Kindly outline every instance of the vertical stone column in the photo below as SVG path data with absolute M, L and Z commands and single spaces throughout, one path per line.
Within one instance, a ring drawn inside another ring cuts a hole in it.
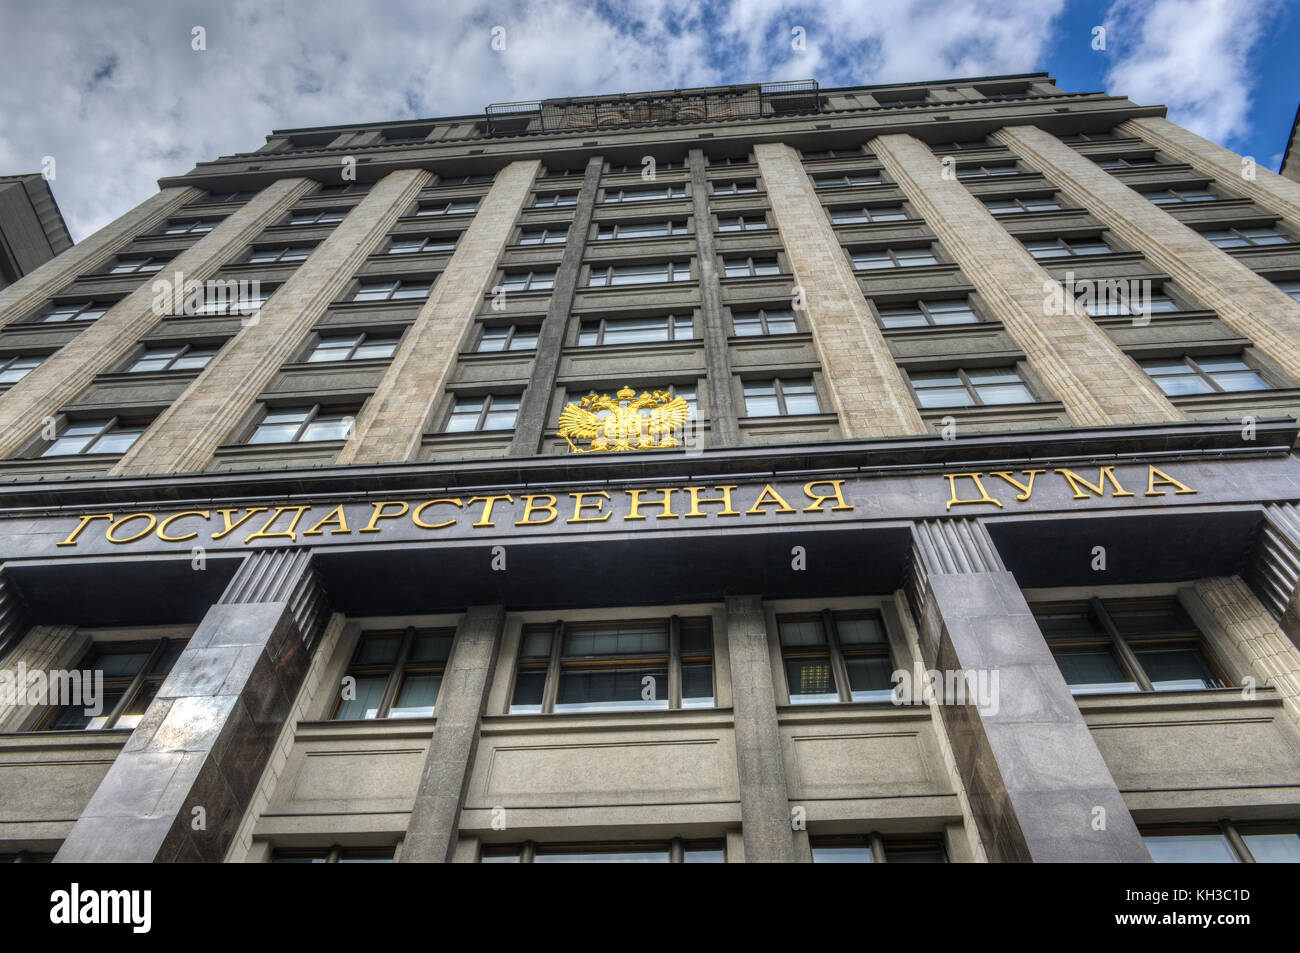
M 162 413 L 110 471 L 113 476 L 202 470 L 244 416 L 329 306 L 348 286 L 358 268 L 375 249 L 431 177 L 423 170 L 398 170 L 378 182 L 298 268 L 226 347 L 206 366 L 172 405 Z
M 17 644 L 11 646 L 10 654 L 5 659 L 3 668 L 14 672 L 15 683 L 20 664 L 27 673 L 38 672 L 48 673 L 55 669 L 70 668 L 78 662 L 89 641 L 84 635 L 79 635 L 77 627 L 69 625 L 38 626 L 28 629 Z M 26 698 L 22 697 L 21 703 L 0 704 L 0 732 L 15 732 L 28 729 L 35 720 L 33 706 L 25 704 Z M 20 691 L 24 685 L 15 685 Z
M 500 255 L 530 192 L 541 164 L 536 160 L 515 161 L 498 173 L 494 183 L 411 329 L 406 335 L 376 391 L 359 415 L 353 433 L 338 457 L 338 464 L 400 462 L 416 457 L 431 412 L 455 370 L 458 352 L 496 272 Z
M 1242 156 L 1161 117 L 1143 117 L 1127 120 L 1118 127 L 1121 132 L 1137 137 L 1158 148 L 1167 155 L 1222 183 L 1234 192 L 1242 194 L 1262 207 L 1279 215 L 1294 227 L 1300 228 L 1300 183 L 1283 177 L 1256 163 L 1250 165 L 1251 179 L 1243 175 L 1247 168 L 1246 160 Z
M 849 262 L 796 151 L 782 143 L 759 143 L 754 151 L 796 284 L 801 290 L 824 377 L 845 438 L 863 438 L 926 433 L 926 428 L 905 381 L 868 306 Z
M 505 613 L 502 605 L 469 607 L 457 628 L 449 668 L 440 688 L 435 711 L 436 723 L 401 853 L 400 862 L 451 862 L 456 849 L 459 817 L 479 737 L 480 720 L 486 707 L 488 684 L 496 658 Z
M 118 862 L 220 861 L 232 842 L 302 682 L 314 645 L 329 610 L 306 551 L 283 549 L 248 555 L 217 604 L 211 607 L 56 856 L 57 863 Z
M 777 714 L 767 634 L 761 600 L 758 596 L 727 597 L 727 641 L 731 664 L 734 722 L 745 858 L 747 862 L 794 862 L 796 858 L 782 745 Z
M 1300 506 L 1289 503 L 1265 505 L 1264 518 L 1251 562 L 1251 579 L 1265 604 L 1270 608 L 1278 620 L 1282 630 L 1295 645 L 1300 647 Z
M 1155 422 L 1183 419 L 1183 414 L 1173 406 L 1149 377 L 1127 356 L 1055 280 L 958 179 L 945 177 L 940 163 L 926 145 L 908 135 L 889 135 L 870 140 L 870 147 L 900 187 L 1018 345 L 1025 351 L 1031 366 L 1065 408 L 1074 423 L 1085 426 Z M 1048 300 L 1061 304 L 1057 313 L 1049 313 Z
M 1215 311 L 1223 322 L 1282 366 L 1291 377 L 1300 381 L 1300 303 L 1186 225 L 1047 132 L 1032 126 L 1011 126 L 992 135 L 1046 177 L 1072 201 L 1085 208 L 1123 241 L 1142 253 L 1152 265 L 1180 283 L 1202 306 Z
M 982 672 L 990 689 L 996 672 L 998 689 L 987 698 L 940 699 L 941 715 L 990 862 L 1142 862 L 1150 859 L 1139 832 L 1012 574 L 1006 571 L 981 522 L 963 519 L 914 523 L 912 560 L 913 604 L 927 665 L 942 672 Z M 1094 830 L 1099 807 L 1104 811 L 1105 828 Z
M 604 161 L 604 156 L 594 156 L 589 159 L 577 197 L 573 220 L 556 275 L 546 316 L 540 328 L 532 370 L 521 402 L 514 435 L 509 450 L 509 455 L 532 455 L 538 452 L 546 424 L 546 415 L 555 385 L 567 324 L 574 301 Z
M 26 316 L 44 301 L 59 294 L 73 281 L 125 247 L 138 236 L 155 232 L 173 213 L 202 194 L 201 190 L 189 187 L 163 189 L 133 209 L 0 291 L 0 327 L 6 326 Z
M 164 310 L 155 307 L 154 282 L 161 279 L 205 282 L 239 253 L 315 185 L 309 179 L 293 178 L 274 182 L 169 263 L 164 272 L 142 279 L 142 284 L 69 343 L 29 373 L 0 398 L 0 457 L 10 456 L 36 433 L 45 418 L 55 416 L 62 406 L 79 394 L 96 376 L 127 355 L 164 316 Z
M 693 214 L 697 246 L 697 263 L 699 278 L 701 323 L 705 354 L 710 417 L 709 446 L 735 446 L 741 443 L 732 383 L 728 346 L 728 334 L 724 314 L 709 200 L 709 188 L 704 155 L 702 149 L 691 149 L 687 155 L 691 179 Z

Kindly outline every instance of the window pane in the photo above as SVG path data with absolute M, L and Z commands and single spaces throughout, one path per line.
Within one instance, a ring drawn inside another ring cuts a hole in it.
M 977 392 L 985 404 L 1002 404 L 1028 402 L 1032 402 L 1033 398 L 1026 386 L 1020 383 L 1008 383 L 1006 384 L 980 385 L 976 387 Z
M 1067 647 L 1054 646 L 1052 651 L 1063 676 L 1073 694 L 1099 694 L 1139 690 L 1137 683 L 1129 679 L 1111 650 L 1107 647 L 1101 647 L 1091 650 L 1071 650 Z
M 336 720 L 355 720 L 375 718 L 387 683 L 387 677 L 382 675 L 370 676 L 354 676 L 356 682 L 354 698 L 342 698 L 334 718 Z
M 90 447 L 88 452 L 94 453 L 113 454 L 125 453 L 139 437 L 142 432 L 141 430 L 121 430 L 119 431 L 112 431 L 97 439 Z
M 866 843 L 856 844 L 819 844 L 814 840 L 812 847 L 813 859 L 815 863 L 872 863 L 871 849 Z
M 517 675 L 514 697 L 509 710 L 513 713 L 540 713 L 542 704 L 546 675 L 544 671 L 537 672 L 521 672 Z
M 1144 841 L 1154 861 L 1158 863 L 1233 863 L 1238 861 L 1231 849 L 1225 836 L 1220 834 L 1186 834 L 1178 835 L 1144 836 Z
M 682 663 L 682 707 L 712 707 L 714 703 L 713 676 L 713 667 L 711 663 Z
M 625 654 L 667 654 L 669 647 L 667 626 L 658 623 L 642 624 L 623 624 L 625 625 L 573 626 L 564 634 L 562 653 L 565 657 Z
M 1271 389 L 1269 384 L 1256 372 L 1247 370 L 1247 371 L 1227 373 L 1216 373 L 1212 375 L 1216 383 L 1226 391 L 1232 392 L 1262 390 Z
M 306 442 L 337 440 L 347 440 L 354 419 L 349 415 L 331 415 L 318 417 L 306 426 L 299 440 Z
M 839 697 L 837 692 L 829 656 L 813 658 L 789 658 L 785 660 L 786 674 L 792 703 L 799 704 L 829 702 L 839 702 Z
M 725 855 L 724 850 L 721 846 L 713 847 L 698 847 L 687 844 L 684 848 L 683 863 L 725 863 Z
M 400 718 L 432 717 L 434 708 L 442 678 L 441 674 L 413 674 L 405 676 L 395 701 L 390 710 L 389 717 Z
M 669 706 L 667 669 L 661 665 L 613 670 L 591 670 L 565 671 L 561 674 L 555 711 L 592 711 L 634 709 L 664 709 Z M 643 691 L 653 694 L 653 699 L 643 699 Z
M 887 701 L 892 699 L 894 686 L 892 678 L 893 668 L 891 660 L 886 656 L 878 657 L 850 657 L 845 659 L 852 701 Z
M 1135 646 L 1135 652 L 1156 691 L 1196 690 L 1220 687 L 1219 681 L 1212 673 L 1198 648 L 1141 648 Z
M 1267 833 L 1255 834 L 1243 833 L 1243 838 L 1256 861 L 1262 863 L 1300 863 L 1300 833 Z
M 534 863 L 669 863 L 669 854 L 667 848 L 636 848 L 613 850 L 585 851 L 569 851 L 539 846 L 534 859 Z

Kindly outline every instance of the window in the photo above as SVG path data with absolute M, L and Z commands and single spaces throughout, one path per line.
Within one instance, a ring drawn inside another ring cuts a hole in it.
M 495 174 L 476 174 L 455 177 L 439 178 L 437 184 L 441 186 L 454 186 L 473 185 L 490 183 L 495 180 Z
M 1156 204 L 1175 204 L 1217 201 L 1218 197 L 1208 189 L 1198 188 L 1178 188 L 1141 193 L 1145 197 Z
M 685 185 L 666 185 L 661 187 L 651 188 L 621 189 L 606 190 L 604 196 L 604 202 L 608 204 L 612 203 L 635 202 L 685 198 Z
M 1201 232 L 1204 237 L 1220 248 L 1254 247 L 1272 245 L 1285 245 L 1291 243 L 1291 239 L 1274 228 L 1266 227 L 1231 227 L 1226 229 Z
M 510 395 L 488 395 L 476 397 L 459 396 L 455 399 L 452 410 L 444 428 L 444 433 L 506 430 L 514 426 L 520 402 L 520 395 Z
M 879 222 L 906 220 L 907 216 L 902 207 L 898 206 L 886 206 L 884 207 L 862 207 L 846 209 L 836 209 L 829 212 L 834 225 L 863 224 Z
M 770 227 L 764 214 L 760 212 L 747 216 L 718 217 L 718 231 L 724 232 L 739 231 L 749 231 L 766 230 Z
M 931 147 L 933 152 L 965 151 L 988 148 L 990 147 L 986 139 L 975 139 L 977 140 L 956 141 L 942 144 Z
M 1008 164 L 999 164 L 977 165 L 958 168 L 956 172 L 957 179 L 968 179 L 988 177 L 1015 175 L 1021 172 L 1014 163 Z
M 911 371 L 909 377 L 921 408 L 963 407 L 1034 402 L 1034 397 L 1014 368 L 984 368 L 967 370 L 959 368 L 949 371 Z
M 1295 300 L 1300 301 L 1300 280 L 1285 280 L 1276 282 L 1279 288 Z
M 864 835 L 854 835 L 810 836 L 810 843 L 814 863 L 947 863 L 946 855 L 941 837 L 893 838 L 885 839 L 876 834 Z
M 534 207 L 562 207 L 575 206 L 577 202 L 577 192 L 565 192 L 563 193 L 550 193 L 537 195 L 534 202 Z
M 444 236 L 425 236 L 421 237 L 401 237 L 393 239 L 386 253 L 392 255 L 401 254 L 420 254 L 439 253 L 453 251 L 456 246 L 456 238 Z
M 419 205 L 416 211 L 416 216 L 443 216 L 469 214 L 476 212 L 478 204 L 478 199 L 464 199 L 441 203 L 423 204 Z
M 113 266 L 108 271 L 109 275 L 151 273 L 159 270 L 166 264 L 169 259 L 155 256 L 129 256 L 118 258 Z
M 919 248 L 891 248 L 851 252 L 852 264 L 856 270 L 872 270 L 935 265 L 939 263 L 929 246 Z
M 712 195 L 717 196 L 748 194 L 755 194 L 759 191 L 756 181 L 752 180 L 745 181 L 715 181 L 711 183 Z
M 504 275 L 501 284 L 502 291 L 510 292 L 535 291 L 551 290 L 554 286 L 555 269 L 515 272 L 509 272 Z
M 189 204 L 226 204 L 246 201 L 254 196 L 257 193 L 253 191 L 234 191 L 236 192 L 218 193 L 211 193 L 204 198 Z
M 255 294 L 248 293 L 252 290 L 244 287 L 228 287 L 226 283 L 217 283 L 206 291 L 203 303 L 198 307 L 197 315 L 204 316 L 257 313 L 270 297 L 274 289 L 261 289 L 259 281 L 258 286 L 260 290 Z
M 751 312 L 732 312 L 733 333 L 738 336 L 764 336 L 797 333 L 797 326 L 793 310 L 786 308 L 776 308 L 772 309 L 761 309 Z
M 690 263 L 665 262 L 656 264 L 593 267 L 590 276 L 589 287 L 608 287 L 654 283 L 661 283 L 691 280 Z
M 405 144 L 422 143 L 426 141 L 428 134 L 427 132 L 422 134 L 415 134 L 403 135 L 399 133 L 383 133 L 382 144 Z M 439 184 L 443 184 L 442 180 L 439 180 Z
M 881 185 L 882 179 L 878 173 L 858 172 L 860 173 L 825 174 L 814 176 L 813 181 L 816 188 L 843 188 L 861 186 Z
M 511 324 L 502 326 L 487 326 L 483 328 L 476 350 L 481 353 L 488 352 L 535 350 L 537 344 L 540 328 L 535 325 L 524 326 Z
M 352 301 L 378 301 L 423 299 L 428 296 L 432 283 L 431 281 L 416 279 L 404 279 L 398 280 L 362 281 L 353 296 Z
M 1100 239 L 1085 239 L 1081 238 L 1067 239 L 1053 239 L 1025 241 L 1025 247 L 1035 259 L 1042 259 L 1059 257 L 1082 256 L 1108 254 L 1114 252 L 1106 242 Z
M 875 701 L 892 701 L 894 697 L 892 674 L 894 669 L 883 624 L 878 613 L 870 612 L 827 612 L 778 616 L 778 633 L 787 685 L 791 704 Z
M 249 445 L 347 440 L 355 420 L 355 410 L 327 410 L 318 405 L 307 407 L 285 408 L 267 408 L 262 419 L 246 442 Z
M 663 316 L 612 319 L 608 318 L 588 319 L 582 321 L 578 342 L 579 346 L 592 346 L 691 339 L 693 335 L 693 319 L 691 315 L 681 316 L 671 314 Z
M 480 863 L 725 863 L 725 849 L 723 840 L 686 840 L 675 838 L 670 841 L 612 843 L 577 843 L 484 845 L 481 850 Z
M 757 258 L 752 256 L 741 258 L 731 258 L 723 260 L 723 273 L 726 278 L 771 276 L 781 274 L 781 269 L 776 257 Z
M 610 162 L 606 170 L 608 174 L 642 173 L 649 165 L 639 162 L 635 164 Z M 655 170 L 668 170 L 683 169 L 686 164 L 682 161 L 656 161 Z
M 254 248 L 248 258 L 248 263 L 262 263 L 295 262 L 306 260 L 313 250 L 313 246 L 287 246 L 275 248 Z
M 173 370 L 196 370 L 204 368 L 220 349 L 220 345 L 203 345 L 178 344 L 170 345 L 148 346 L 136 361 L 126 370 L 130 373 L 140 373 Z
M 355 680 L 348 684 L 354 691 L 342 693 L 331 717 L 335 720 L 347 720 L 432 717 L 453 639 L 454 629 L 419 629 L 409 627 L 402 631 L 367 632 L 361 635 L 345 677 Z
M 984 200 L 985 207 L 994 215 L 1060 210 L 1061 206 L 1051 197 L 1028 197 L 1026 198 L 991 199 Z
M 919 300 L 909 305 L 883 306 L 878 308 L 882 327 L 889 329 L 929 326 L 940 326 L 979 323 L 980 319 L 966 298 L 948 301 Z
M 879 93 L 874 96 L 878 104 L 883 107 L 895 107 L 925 105 L 928 101 L 928 94 L 923 92 L 918 93 L 892 94 Z
M 806 161 L 820 160 L 851 157 L 859 157 L 863 155 L 861 148 L 852 148 L 848 149 L 828 149 L 812 151 L 806 150 L 801 150 L 801 157 Z
M 143 420 L 113 417 L 88 420 L 67 421 L 57 437 L 38 454 L 42 457 L 88 454 L 123 454 L 135 443 L 148 424 Z
M 1087 283 L 1077 301 L 1091 317 L 1146 315 L 1150 313 L 1173 313 L 1182 310 L 1181 306 L 1165 293 L 1144 294 L 1140 285 L 1129 292 L 1129 283 L 1123 280 L 1103 279 Z M 1077 286 L 1085 283 L 1076 281 Z
M 356 333 L 322 335 L 306 360 L 307 363 L 328 363 L 355 360 L 380 359 L 391 358 L 396 350 L 401 336 L 400 333 L 379 333 L 360 332 Z
M 1168 396 L 1194 394 L 1267 390 L 1272 388 L 1260 374 L 1250 367 L 1238 356 L 1185 356 L 1180 358 L 1140 360 L 1140 365 Z
M 524 245 L 562 244 L 567 241 L 569 234 L 569 225 L 557 225 L 542 228 L 526 229 L 521 232 L 518 243 Z
M 345 848 L 335 846 L 330 848 L 308 849 L 278 849 L 273 852 L 271 863 L 389 863 L 394 862 L 395 847 Z
M 188 234 L 198 234 L 210 231 L 223 220 L 220 219 L 193 219 L 169 222 L 162 233 L 167 235 Z
M 70 321 L 92 321 L 102 316 L 112 307 L 112 302 L 92 301 L 69 303 L 54 303 L 48 311 L 41 317 L 41 323 L 58 323 Z
M 1300 824 L 1292 822 L 1246 822 L 1225 821 L 1213 824 L 1153 826 L 1141 828 L 1144 842 L 1154 862 L 1161 863 L 1300 863 Z
M 77 672 L 103 672 L 103 694 L 97 701 L 100 712 L 90 715 L 85 704 L 53 705 L 41 718 L 34 730 L 45 731 L 95 730 L 133 728 L 137 725 L 187 643 L 187 639 L 163 639 L 154 641 L 108 642 L 96 644 L 76 668 Z M 83 695 L 82 701 L 93 700 Z
M 0 356 L 0 385 L 15 383 L 23 378 L 33 369 L 43 363 L 44 357 L 15 355 Z
M 526 625 L 522 631 L 515 685 L 509 712 L 521 714 L 714 707 L 712 627 L 709 617 L 672 617 L 668 619 Z
M 812 378 L 798 379 L 787 379 L 775 378 L 769 381 L 744 383 L 743 390 L 747 417 L 766 417 L 808 415 L 821 413 Z
M 1119 138 L 1114 131 L 1109 130 L 1104 132 L 1084 133 L 1078 133 L 1060 138 L 1063 143 L 1080 143 L 1096 141 L 1107 141 Z
M 752 160 L 747 152 L 745 155 L 717 157 L 709 157 L 707 160 L 709 166 L 725 166 L 749 164 Z
M 597 232 L 597 240 L 635 239 L 687 234 L 687 223 L 683 220 L 649 223 L 620 223 L 600 225 Z
M 1085 603 L 1047 603 L 1032 606 L 1037 622 L 1073 695 L 1142 691 L 1181 691 L 1226 687 L 1230 681 L 1208 651 L 1203 637 L 1176 599 L 1112 600 L 1092 599 Z
M 1158 167 L 1164 164 L 1150 156 L 1120 156 L 1093 160 L 1102 168 L 1108 170 L 1120 170 L 1132 168 L 1145 168 Z
M 319 195 L 328 195 L 332 196 L 337 195 L 360 193 L 368 191 L 370 185 L 356 182 L 345 182 L 345 183 L 330 185 L 321 185 L 314 194 Z
M 337 223 L 342 221 L 346 214 L 346 210 L 332 209 L 307 209 L 294 212 L 287 223 L 292 226 L 305 226 Z

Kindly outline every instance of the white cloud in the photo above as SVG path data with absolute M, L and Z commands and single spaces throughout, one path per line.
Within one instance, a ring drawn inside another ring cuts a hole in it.
M 1106 76 L 1106 86 L 1140 103 L 1168 105 L 1170 119 L 1216 142 L 1225 143 L 1247 134 L 1251 127 L 1248 116 L 1252 89 L 1250 50 L 1262 37 L 1281 5 L 1251 0 L 1118 0 L 1106 14 L 1107 47 L 1118 59 Z

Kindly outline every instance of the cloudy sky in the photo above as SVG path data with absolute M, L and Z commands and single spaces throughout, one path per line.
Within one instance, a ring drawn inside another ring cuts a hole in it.
M 0 173 L 38 171 L 47 155 L 55 160 L 52 186 L 74 238 L 80 240 L 153 193 L 158 177 L 186 172 L 200 161 L 259 147 L 273 128 L 479 113 L 487 103 L 580 94 L 808 78 L 829 86 L 900 82 L 1045 70 L 1070 91 L 1108 89 L 1142 103 L 1166 103 L 1173 119 L 1276 170 L 1300 95 L 1300 0 L 816 0 L 747 0 L 591 2 L 584 0 L 383 0 L 234 0 L 206 3 L 189 0 L 0 0 Z M 192 49 L 195 26 L 204 27 L 206 50 Z M 793 28 L 804 28 L 805 50 L 792 49 Z M 1105 26 L 1105 50 L 1093 50 L 1096 26 Z M 491 47 L 496 27 L 504 27 L 505 50 Z

